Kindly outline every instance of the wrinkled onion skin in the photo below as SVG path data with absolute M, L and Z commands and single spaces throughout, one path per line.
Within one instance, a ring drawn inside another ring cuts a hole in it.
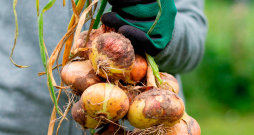
M 102 115 L 108 119 L 112 120 L 113 121 L 117 121 L 125 116 L 129 108 L 129 101 L 127 96 L 124 91 L 117 86 L 111 84 L 105 83 L 101 83 L 90 86 L 81 96 L 82 106 L 91 117 L 94 118 L 99 116 Z
M 125 74 L 127 75 L 122 79 L 125 83 L 131 84 L 135 84 L 139 82 L 142 78 L 144 78 L 147 72 L 147 68 L 148 68 L 147 62 L 145 58 L 138 54 L 135 54 L 135 60 L 134 65 L 130 73 L 129 74 Z
M 83 108 L 82 109 L 81 102 L 79 101 L 77 102 L 76 102 L 72 108 L 71 112 L 73 119 L 83 127 L 86 128 L 91 128 L 93 129 L 100 125 L 99 123 L 100 122 L 90 117 Z
M 134 50 L 129 39 L 125 38 L 124 36 L 117 33 L 112 32 L 110 33 L 105 33 L 98 36 L 92 41 L 92 47 L 91 52 L 89 55 L 89 59 L 91 62 L 93 68 L 99 76 L 108 79 L 112 81 L 117 80 L 124 78 L 125 74 L 128 74 L 131 70 L 134 64 L 135 56 Z
M 184 113 L 184 104 L 183 102 L 178 95 L 172 92 L 167 90 L 153 88 L 155 89 L 148 91 L 144 92 L 137 96 L 135 98 L 133 102 L 130 106 L 130 108 L 127 115 L 128 120 L 131 124 L 132 125 L 137 128 L 142 129 L 148 128 L 152 126 L 156 126 L 162 124 L 164 124 L 168 126 L 171 125 L 171 126 L 178 122 L 182 117 Z
M 167 134 L 165 135 L 201 135 L 201 130 L 199 125 L 196 120 L 189 116 L 191 121 L 190 120 L 190 124 L 188 128 L 187 125 L 185 121 L 184 120 L 180 120 L 180 122 L 176 124 L 169 129 L 171 131 L 167 132 Z
M 85 60 L 87 61 L 74 61 L 64 66 L 61 70 L 61 74 L 60 74 L 63 81 L 66 85 L 72 85 L 73 91 L 76 95 L 80 96 L 88 87 L 94 84 L 103 82 L 103 81 L 99 76 L 95 74 L 94 70 L 92 68 L 91 64 L 89 60 Z

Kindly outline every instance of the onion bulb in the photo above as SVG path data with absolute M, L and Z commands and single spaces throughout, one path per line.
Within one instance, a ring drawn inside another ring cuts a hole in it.
M 77 102 L 76 102 L 72 108 L 71 113 L 74 120 L 82 126 L 82 127 L 86 129 L 87 128 L 93 128 L 93 129 L 99 126 L 102 123 L 98 123 L 100 122 L 96 120 L 89 116 L 83 108 L 82 109 L 81 102 L 79 101 Z
M 184 119 L 180 120 L 180 122 L 169 128 L 170 132 L 169 130 L 166 135 L 201 135 L 201 130 L 199 125 L 195 119 L 189 116 L 187 117 L 189 117 L 187 121 L 183 120 Z
M 111 123 L 106 124 L 102 127 L 104 128 L 102 128 L 93 135 L 125 135 L 126 133 L 126 132 L 123 128 L 118 126 L 120 124 L 117 122 L 118 125 Z
M 179 85 L 177 80 L 173 75 L 163 72 L 161 72 L 159 73 L 162 80 L 162 83 L 157 83 L 158 87 L 163 89 L 172 91 L 177 94 L 179 93 Z
M 184 104 L 183 102 L 178 95 L 170 91 L 156 88 L 154 86 L 154 89 L 142 93 L 135 97 L 135 98 L 131 105 L 127 115 L 128 120 L 130 124 L 137 128 L 142 129 L 143 129 L 163 124 L 166 126 L 171 126 L 180 121 L 184 113 Z
M 92 68 L 91 64 L 89 60 L 85 60 L 87 61 L 74 61 L 64 66 L 61 70 L 61 74 L 60 74 L 63 81 L 66 85 L 72 85 L 73 93 L 74 93 L 79 96 L 90 86 L 94 84 L 102 82 L 102 80 L 99 76 L 95 74 L 94 70 Z
M 92 118 L 104 120 L 104 122 L 109 122 L 106 120 L 110 120 L 114 122 L 117 121 L 125 116 L 129 108 L 129 100 L 127 96 L 124 91 L 117 86 L 111 84 L 105 83 L 100 83 L 93 85 L 88 88 L 84 92 L 81 97 L 82 105 L 82 107 L 86 110 L 87 114 L 91 116 Z
M 115 29 L 111 27 L 108 27 L 103 24 L 100 28 L 96 29 L 92 29 L 89 35 L 88 41 L 87 38 L 88 30 L 86 31 L 81 32 L 79 35 L 75 45 L 73 45 L 73 47 L 71 51 L 72 54 L 76 54 L 78 52 L 76 52 L 77 50 L 75 49 L 80 48 L 90 48 L 91 46 L 92 41 L 99 35 L 103 33 L 111 32 L 115 31 Z M 84 51 L 79 54 L 79 57 L 87 59 L 89 58 L 89 55 L 90 51 L 88 50 L 89 51 Z
M 117 80 L 118 80 L 125 77 L 124 76 L 130 72 L 134 64 L 135 56 L 134 50 L 129 39 L 126 38 L 122 35 L 112 32 L 110 33 L 105 33 L 98 36 L 92 41 L 92 45 L 91 52 L 89 55 L 89 59 L 91 62 L 93 68 L 96 73 L 100 76 L 107 79 L 112 81 Z
M 122 80 L 126 83 L 131 84 L 135 84 L 139 82 L 142 78 L 144 78 L 147 72 L 147 68 L 148 68 L 147 62 L 145 58 L 138 54 L 135 54 L 135 60 L 134 65 L 130 73 L 126 74 L 126 75 Z

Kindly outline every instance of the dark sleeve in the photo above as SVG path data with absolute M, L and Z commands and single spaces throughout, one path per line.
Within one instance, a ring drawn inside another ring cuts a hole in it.
M 166 72 L 174 74 L 179 73 L 186 72 L 191 70 L 197 66 L 200 62 L 203 56 L 204 52 L 204 47 L 207 30 L 207 21 L 203 10 L 204 4 L 204 0 L 175 0 L 176 7 L 178 12 L 177 13 L 175 21 L 175 26 L 172 38 L 170 42 L 163 51 L 158 54 L 155 58 L 156 63 L 159 65 L 160 70 Z

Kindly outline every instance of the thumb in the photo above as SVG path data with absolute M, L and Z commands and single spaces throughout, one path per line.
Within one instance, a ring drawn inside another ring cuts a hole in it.
M 128 25 L 123 25 L 123 26 L 119 28 L 118 32 L 120 33 L 130 40 L 134 48 L 134 49 L 138 49 L 143 51 L 153 56 L 157 55 L 157 54 L 162 50 L 157 48 L 153 45 L 153 41 L 152 40 L 146 33 L 139 29 Z

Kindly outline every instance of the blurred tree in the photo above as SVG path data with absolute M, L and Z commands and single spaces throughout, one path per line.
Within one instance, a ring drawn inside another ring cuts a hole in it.
M 252 0 L 233 0 L 236 2 L 248 3 Z
M 183 75 L 183 81 L 187 104 L 188 106 L 188 99 L 199 101 L 204 101 L 208 100 L 206 104 L 217 106 L 212 106 L 213 109 L 217 107 L 226 111 L 232 109 L 242 112 L 247 112 L 254 111 L 254 61 L 254 56 L 253 58 L 254 51 L 253 47 L 254 41 L 253 37 L 254 23 L 254 8 L 253 4 L 244 4 L 240 2 L 224 0 L 207 0 L 205 9 L 209 22 L 209 29 L 207 38 L 204 58 L 200 66 L 195 71 L 185 75 Z M 193 95 L 197 99 L 193 99 Z M 253 0 L 248 2 L 254 2 Z M 189 105 L 192 106 L 196 105 Z

